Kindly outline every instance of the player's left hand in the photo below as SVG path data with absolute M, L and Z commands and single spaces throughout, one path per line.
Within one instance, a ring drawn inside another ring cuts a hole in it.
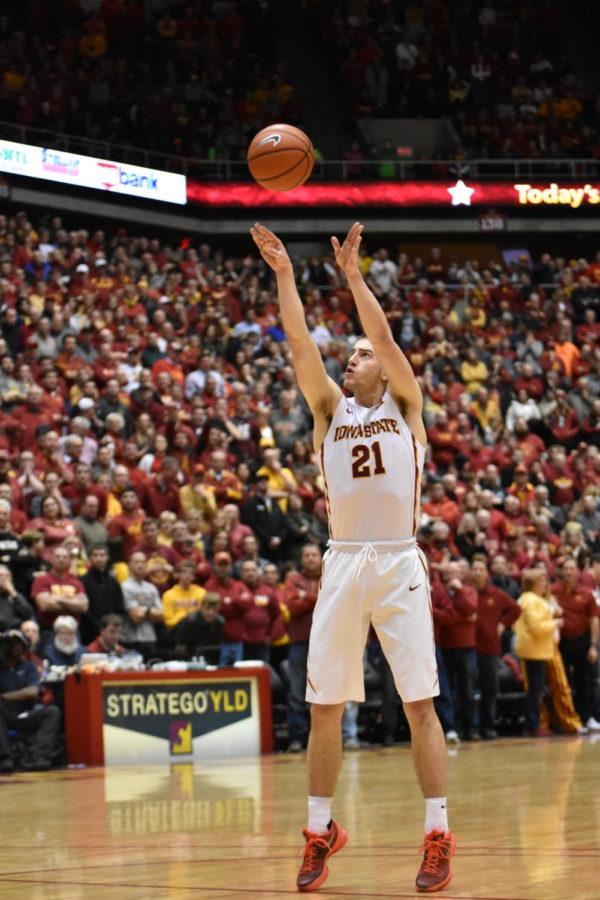
M 355 274 L 359 271 L 358 266 L 358 252 L 362 235 L 363 227 L 360 223 L 355 222 L 349 231 L 342 245 L 340 245 L 338 238 L 332 235 L 331 241 L 334 253 L 336 263 L 343 272 L 349 277 Z
M 598 651 L 595 645 L 591 645 L 588 650 L 587 659 L 589 663 L 594 664 L 598 661 L 599 656 Z

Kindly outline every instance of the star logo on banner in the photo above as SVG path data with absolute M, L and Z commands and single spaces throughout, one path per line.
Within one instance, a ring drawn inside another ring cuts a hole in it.
M 463 180 L 458 180 L 455 185 L 456 186 L 447 189 L 452 199 L 452 206 L 464 205 L 469 206 L 471 205 L 471 198 L 475 189 L 467 186 Z

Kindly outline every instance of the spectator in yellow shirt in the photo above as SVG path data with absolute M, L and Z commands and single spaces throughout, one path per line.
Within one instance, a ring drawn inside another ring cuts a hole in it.
M 526 702 L 526 726 L 534 733 L 539 732 L 540 716 L 540 695 L 545 681 L 548 691 L 541 713 L 542 732 L 549 722 L 562 733 L 587 733 L 574 707 L 572 695 L 558 646 L 559 630 L 563 623 L 561 607 L 549 591 L 549 584 L 546 569 L 526 570 L 523 575 L 523 585 L 525 592 L 518 601 L 523 611 L 519 621 L 515 626 L 516 641 L 515 650 L 525 663 L 528 683 L 528 692 Z M 534 710 L 533 719 L 529 716 L 530 701 Z M 539 671 L 543 667 L 541 682 Z
M 176 513 L 171 510 L 164 510 L 160 513 L 159 520 L 159 528 L 158 543 L 164 546 L 172 546 L 172 535 L 173 527 L 177 519 Z
M 478 358 L 477 352 L 474 348 L 470 348 L 467 352 L 467 358 L 462 362 L 460 370 L 461 379 L 465 384 L 468 392 L 473 395 L 481 388 L 487 379 L 489 373 L 486 364 Z
M 268 493 L 270 497 L 278 500 L 281 510 L 287 513 L 288 497 L 291 493 L 295 493 L 297 489 L 297 482 L 291 470 L 281 465 L 279 448 L 268 448 L 264 450 L 263 459 L 263 464 L 257 471 L 256 475 L 266 475 L 268 479 Z
M 487 388 L 481 387 L 477 392 L 474 400 L 470 405 L 470 410 L 477 420 L 484 433 L 496 419 L 500 413 L 500 407 L 494 398 L 490 396 Z
M 210 527 L 215 515 L 217 507 L 214 492 L 204 486 L 203 479 L 205 468 L 201 465 L 197 465 L 192 472 L 189 483 L 184 484 L 179 490 L 180 501 L 186 516 L 191 510 L 196 510 L 201 518 L 201 530 L 207 531 Z
M 164 593 L 162 599 L 164 614 L 164 624 L 167 629 L 172 629 L 185 617 L 195 612 L 201 608 L 206 593 L 205 589 L 194 583 L 196 565 L 191 561 L 184 561 L 180 564 L 177 574 L 178 580 L 176 585 Z

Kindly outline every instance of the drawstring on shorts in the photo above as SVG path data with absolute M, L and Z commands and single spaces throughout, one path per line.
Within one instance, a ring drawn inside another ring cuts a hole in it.
M 404 540 L 376 540 L 364 543 L 360 541 L 347 541 L 330 539 L 328 543 L 328 550 L 356 555 L 353 567 L 352 580 L 358 582 L 365 566 L 378 560 L 379 554 L 400 553 L 413 550 L 418 546 L 415 537 Z
M 354 567 L 353 580 L 358 581 L 361 573 L 367 562 L 375 562 L 378 558 L 376 550 L 371 543 L 365 544 L 357 555 Z

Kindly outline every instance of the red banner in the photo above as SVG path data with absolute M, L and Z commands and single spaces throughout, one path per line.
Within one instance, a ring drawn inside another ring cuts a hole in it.
M 525 178 L 517 183 L 477 182 L 467 179 L 454 182 L 382 182 L 361 184 L 344 182 L 332 184 L 314 183 L 306 184 L 287 192 L 271 192 L 254 183 L 204 183 L 188 181 L 187 202 L 219 207 L 357 207 L 367 206 L 412 208 L 427 207 L 466 207 L 494 206 L 498 207 L 579 209 L 600 204 L 600 184 L 561 182 L 528 182 Z

